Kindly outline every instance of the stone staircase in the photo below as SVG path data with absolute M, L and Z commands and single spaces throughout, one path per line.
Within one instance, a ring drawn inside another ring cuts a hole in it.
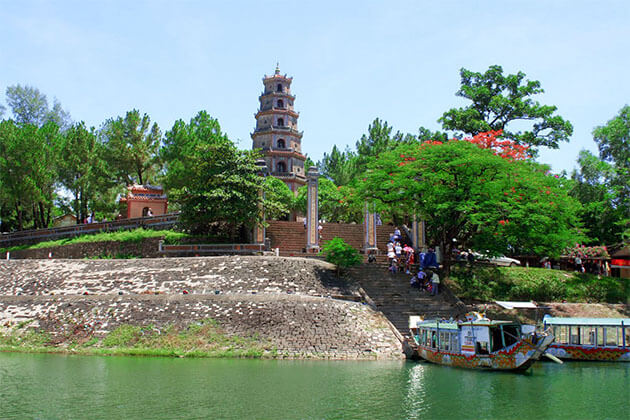
M 306 231 L 302 222 L 273 221 L 268 221 L 269 225 L 266 230 L 266 235 L 271 241 L 271 248 L 280 248 L 280 255 L 299 255 L 303 254 L 306 246 Z M 363 252 L 365 239 L 365 228 L 363 224 L 323 223 L 323 228 L 321 233 L 322 237 L 320 244 L 330 240 L 336 237 L 341 237 L 350 245 L 361 252 Z M 389 225 L 377 226 L 377 246 L 380 254 L 386 254 L 386 244 L 395 228 Z
M 403 336 L 408 337 L 408 319 L 410 315 L 420 315 L 426 319 L 437 318 L 447 318 L 454 317 L 467 311 L 465 305 L 454 296 L 442 282 L 440 286 L 440 295 L 432 296 L 426 292 L 410 287 L 410 280 L 412 276 L 402 273 L 393 274 L 389 273 L 387 263 L 380 258 L 373 264 L 364 264 L 348 270 L 350 277 L 362 287 L 375 309 L 381 311 Z

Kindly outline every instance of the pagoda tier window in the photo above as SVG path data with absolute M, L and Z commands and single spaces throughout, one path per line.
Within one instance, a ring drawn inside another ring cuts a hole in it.
M 283 125 L 284 127 L 284 122 L 283 118 L 278 118 L 277 123 L 277 125 L 282 127 Z
M 281 92 L 283 91 L 282 84 L 277 84 L 277 92 Z
M 283 99 L 282 101 L 280 98 L 277 102 L 277 107 L 282 108 L 284 107 Z
M 283 139 L 279 139 L 277 142 L 277 147 L 280 148 L 286 148 L 285 140 Z
M 277 172 L 284 173 L 282 172 L 286 172 L 286 164 L 283 162 L 278 162 L 277 165 Z

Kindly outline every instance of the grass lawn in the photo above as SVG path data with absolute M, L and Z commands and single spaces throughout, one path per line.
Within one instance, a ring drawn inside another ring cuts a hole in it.
M 478 265 L 471 268 L 466 266 L 453 267 L 448 283 L 454 293 L 463 299 L 485 301 L 504 300 L 552 302 L 593 302 L 626 303 L 630 298 L 630 280 L 611 277 L 599 277 L 595 275 L 540 268 L 510 267 L 495 267 Z
M 166 244 L 176 244 L 183 240 L 191 238 L 189 234 L 167 230 L 154 230 L 138 228 L 133 230 L 87 234 L 76 237 L 43 242 L 27 245 L 22 245 L 0 249 L 0 252 L 28 249 L 33 249 L 50 248 L 79 243 L 105 242 L 109 241 L 124 242 L 140 242 L 144 239 L 150 238 L 163 237 Z

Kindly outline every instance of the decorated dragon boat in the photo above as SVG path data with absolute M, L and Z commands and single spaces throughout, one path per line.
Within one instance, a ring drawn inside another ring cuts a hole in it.
M 525 371 L 542 356 L 554 340 L 554 336 L 547 332 L 537 333 L 534 327 L 508 321 L 490 320 L 474 312 L 464 321 L 423 320 L 416 316 L 411 316 L 409 322 L 411 335 L 416 345 L 416 350 L 419 357 L 433 363 L 455 367 L 475 369 Z M 552 360 L 560 362 L 555 357 L 551 356 Z
M 630 318 L 572 318 L 552 317 L 546 314 L 542 321 L 545 328 L 550 328 L 556 339 L 549 348 L 547 352 L 561 359 L 609 361 L 623 361 L 630 362 Z

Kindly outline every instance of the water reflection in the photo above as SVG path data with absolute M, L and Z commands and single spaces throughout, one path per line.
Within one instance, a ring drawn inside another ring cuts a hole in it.
M 553 364 L 539 364 L 527 375 L 496 372 L 485 372 L 448 368 L 425 363 L 401 362 L 329 362 L 90 357 L 46 355 L 0 354 L 0 418 L 18 419 L 37 418 L 169 419 L 174 418 L 367 418 L 375 419 L 494 418 L 516 417 L 520 419 L 561 418 L 629 418 L 627 401 L 630 394 L 630 364 L 577 363 L 560 366 Z

